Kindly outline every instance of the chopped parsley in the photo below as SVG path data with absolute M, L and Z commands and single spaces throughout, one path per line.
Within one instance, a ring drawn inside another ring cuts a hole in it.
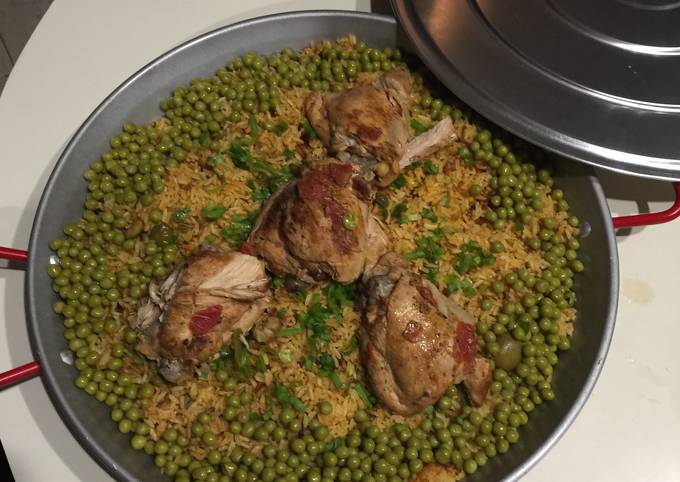
M 220 204 L 211 201 L 203 208 L 202 213 L 203 217 L 209 220 L 213 221 L 218 219 L 222 217 L 226 212 L 227 208 Z
M 266 187 L 263 188 L 258 190 L 253 191 L 253 198 L 258 201 L 264 201 L 269 198 L 273 194 L 270 188 Z
M 281 121 L 274 125 L 274 130 L 279 136 L 283 134 L 288 130 L 289 126 L 285 121 Z
M 330 331 L 326 323 L 329 317 L 333 314 L 331 310 L 321 304 L 319 293 L 315 293 L 312 297 L 311 302 L 307 311 L 299 314 L 297 318 L 299 323 L 310 332 L 308 339 L 308 346 L 314 352 L 316 351 L 320 340 L 326 342 L 330 341 Z
M 484 251 L 479 243 L 475 241 L 471 241 L 462 246 L 462 250 L 456 255 L 456 260 L 453 268 L 460 274 L 466 274 L 472 270 L 480 267 L 495 264 L 496 258 L 491 253 Z
M 476 291 L 473 287 L 472 281 L 468 279 L 461 279 L 457 276 L 452 274 L 447 276 L 445 281 L 447 294 L 451 294 L 459 290 L 462 290 L 466 297 L 471 297 L 476 295 Z
M 252 190 L 253 198 L 258 201 L 264 201 L 269 198 L 273 194 L 273 190 L 268 186 L 260 186 L 255 180 L 251 180 L 247 182 L 248 187 Z
M 335 314 L 336 318 L 340 319 L 342 315 L 342 310 L 344 306 L 353 306 L 356 298 L 356 286 L 353 284 L 341 284 L 331 280 L 323 289 L 328 309 Z
M 438 218 L 435 213 L 431 210 L 427 209 L 423 209 L 425 210 L 421 211 L 421 215 L 422 217 L 431 221 L 434 223 L 438 222 Z
M 277 277 L 273 277 L 272 284 L 273 288 L 276 289 L 282 288 L 284 285 L 285 281 L 283 278 Z
M 335 437 L 334 439 L 326 443 L 323 448 L 323 452 L 330 452 L 334 451 L 339 447 L 342 445 L 343 439 L 342 437 Z
M 427 279 L 433 283 L 437 284 L 437 278 L 439 273 L 439 269 L 438 265 L 433 265 L 428 268 L 428 269 L 425 275 Z
M 230 224 L 223 228 L 220 234 L 234 248 L 241 246 L 245 241 L 250 233 L 253 224 L 257 216 L 256 211 L 249 214 L 235 214 L 232 216 Z
M 443 234 L 443 228 L 435 228 L 432 235 L 423 237 L 416 240 L 417 249 L 414 251 L 404 255 L 407 260 L 411 261 L 419 259 L 424 259 L 431 263 L 438 263 L 445 252 L 445 250 L 439 243 L 440 239 Z
M 190 208 L 186 207 L 183 207 L 179 208 L 175 211 L 174 216 L 175 221 L 180 222 L 185 220 L 190 211 Z
M 283 154 L 286 158 L 291 159 L 295 156 L 295 151 L 294 151 L 289 148 L 285 148 L 283 152 Z
M 293 177 L 292 168 L 289 164 L 280 169 L 275 168 L 269 164 L 261 160 L 253 158 L 252 154 L 249 149 L 244 146 L 248 144 L 242 139 L 236 139 L 230 146 L 227 153 L 236 167 L 242 169 L 247 170 L 267 181 L 270 187 L 275 186 L 288 181 Z

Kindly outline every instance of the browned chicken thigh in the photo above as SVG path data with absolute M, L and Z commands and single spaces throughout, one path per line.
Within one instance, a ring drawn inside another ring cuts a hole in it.
M 370 84 L 362 84 L 341 93 L 311 93 L 305 101 L 305 110 L 310 122 L 331 154 L 344 161 L 350 161 L 363 167 L 365 172 L 377 174 L 379 185 L 386 185 L 406 166 L 417 159 L 432 153 L 453 137 L 453 126 L 449 116 L 439 122 L 431 131 L 427 140 L 418 137 L 409 142 L 409 124 L 413 90 L 411 75 L 404 70 L 393 70 L 385 73 Z
M 339 282 L 352 282 L 359 278 L 366 269 L 374 265 L 380 256 L 387 251 L 388 240 L 378 221 L 370 213 L 372 197 L 371 188 L 363 180 L 353 176 L 352 165 L 335 162 L 330 162 L 316 167 L 282 188 L 265 203 L 244 248 L 266 259 L 268 269 L 279 276 L 296 278 L 305 282 L 321 281 L 329 278 Z
M 363 360 L 374 392 L 384 406 L 397 414 L 408 415 L 417 413 L 438 400 L 450 385 L 464 382 L 473 401 L 478 405 L 484 401 L 491 379 L 491 362 L 476 355 L 476 341 L 475 320 L 454 302 L 440 293 L 434 285 L 421 277 L 408 273 L 393 254 L 389 254 L 394 267 L 388 272 L 373 270 L 373 276 L 364 283 L 364 323 L 360 332 Z
M 237 252 L 224 252 L 212 250 L 205 250 L 176 271 L 160 287 L 150 286 L 150 298 L 138 310 L 135 326 L 141 335 L 137 350 L 149 358 L 159 361 L 159 372 L 169 381 L 177 383 L 191 377 L 195 365 L 213 357 L 238 329 L 244 334 L 259 320 L 269 303 L 268 289 L 270 281 L 262 261 L 253 256 Z
M 335 154 L 345 152 L 364 158 L 369 158 L 388 163 L 399 157 L 407 143 L 409 111 L 411 103 L 411 77 L 406 71 L 396 70 L 385 73 L 372 84 L 362 84 L 344 92 L 323 94 L 318 92 L 311 93 L 305 103 L 307 115 L 323 143 Z

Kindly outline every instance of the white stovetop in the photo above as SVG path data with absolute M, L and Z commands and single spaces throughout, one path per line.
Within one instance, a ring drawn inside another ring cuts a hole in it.
M 0 245 L 26 248 L 33 215 L 46 179 L 62 147 L 83 120 L 113 88 L 144 64 L 178 43 L 213 28 L 262 14 L 309 8 L 369 9 L 369 0 L 314 1 L 212 0 L 193 2 L 186 0 L 107 1 L 55 0 L 20 56 L 0 98 Z M 587 404 L 571 428 L 542 461 L 525 477 L 526 482 L 553 481 L 680 481 L 680 295 L 677 271 L 680 267 L 680 220 L 673 223 L 641 229 L 618 239 L 621 268 L 621 297 L 614 339 L 601 376 Z M 51 405 L 39 379 L 0 392 L 0 436 L 17 481 L 111 480 L 75 441 Z M 0 268 L 0 371 L 32 360 L 25 324 L 23 304 L 23 272 Z M 668 205 L 672 194 L 669 184 L 635 180 L 602 172 L 602 178 L 613 212 L 630 213 L 643 209 L 657 210 Z

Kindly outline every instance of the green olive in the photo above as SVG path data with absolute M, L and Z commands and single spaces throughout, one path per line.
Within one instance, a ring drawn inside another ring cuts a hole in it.
M 514 369 L 520 362 L 522 358 L 522 343 L 516 340 L 509 333 L 504 333 L 497 338 L 497 342 L 499 346 L 499 350 L 495 357 L 496 366 L 509 371 Z
M 149 238 L 153 240 L 158 246 L 165 246 L 170 245 L 175 243 L 177 238 L 176 234 L 173 231 L 167 224 L 161 222 L 155 225 L 151 230 L 149 234 Z M 147 253 L 148 251 L 148 245 L 147 247 Z

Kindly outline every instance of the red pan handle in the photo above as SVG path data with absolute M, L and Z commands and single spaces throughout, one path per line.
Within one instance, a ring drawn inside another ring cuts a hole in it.
M 614 228 L 617 229 L 657 224 L 668 222 L 680 216 L 680 182 L 674 182 L 673 187 L 675 192 L 676 198 L 672 206 L 666 210 L 654 213 L 648 213 L 615 217 L 612 220 Z M 4 388 L 10 385 L 32 378 L 40 373 L 41 368 L 38 362 L 35 361 L 0 374 L 0 389 Z M 18 261 L 27 261 L 28 257 L 27 251 L 3 247 L 0 247 L 0 259 L 4 259 Z
M 627 228 L 641 226 L 665 223 L 671 221 L 680 216 L 680 182 L 674 182 L 673 186 L 675 193 L 675 201 L 671 207 L 663 211 L 652 213 L 647 213 L 623 216 L 613 218 L 613 224 L 615 229 Z
M 41 369 L 40 365 L 36 360 L 0 374 L 0 390 L 8 387 L 16 383 L 22 382 L 40 374 Z
M 0 374 L 0 390 L 1 390 L 17 383 L 27 380 L 40 374 L 41 368 L 40 364 L 36 361 L 31 362 L 15 368 Z M 4 247 L 0 247 L 0 259 L 4 259 L 14 261 L 26 262 L 28 258 L 28 251 Z
M 21 261 L 25 262 L 28 258 L 28 252 L 24 250 L 14 249 L 15 248 L 1 247 L 0 245 L 0 259 L 3 259 L 17 261 Z

